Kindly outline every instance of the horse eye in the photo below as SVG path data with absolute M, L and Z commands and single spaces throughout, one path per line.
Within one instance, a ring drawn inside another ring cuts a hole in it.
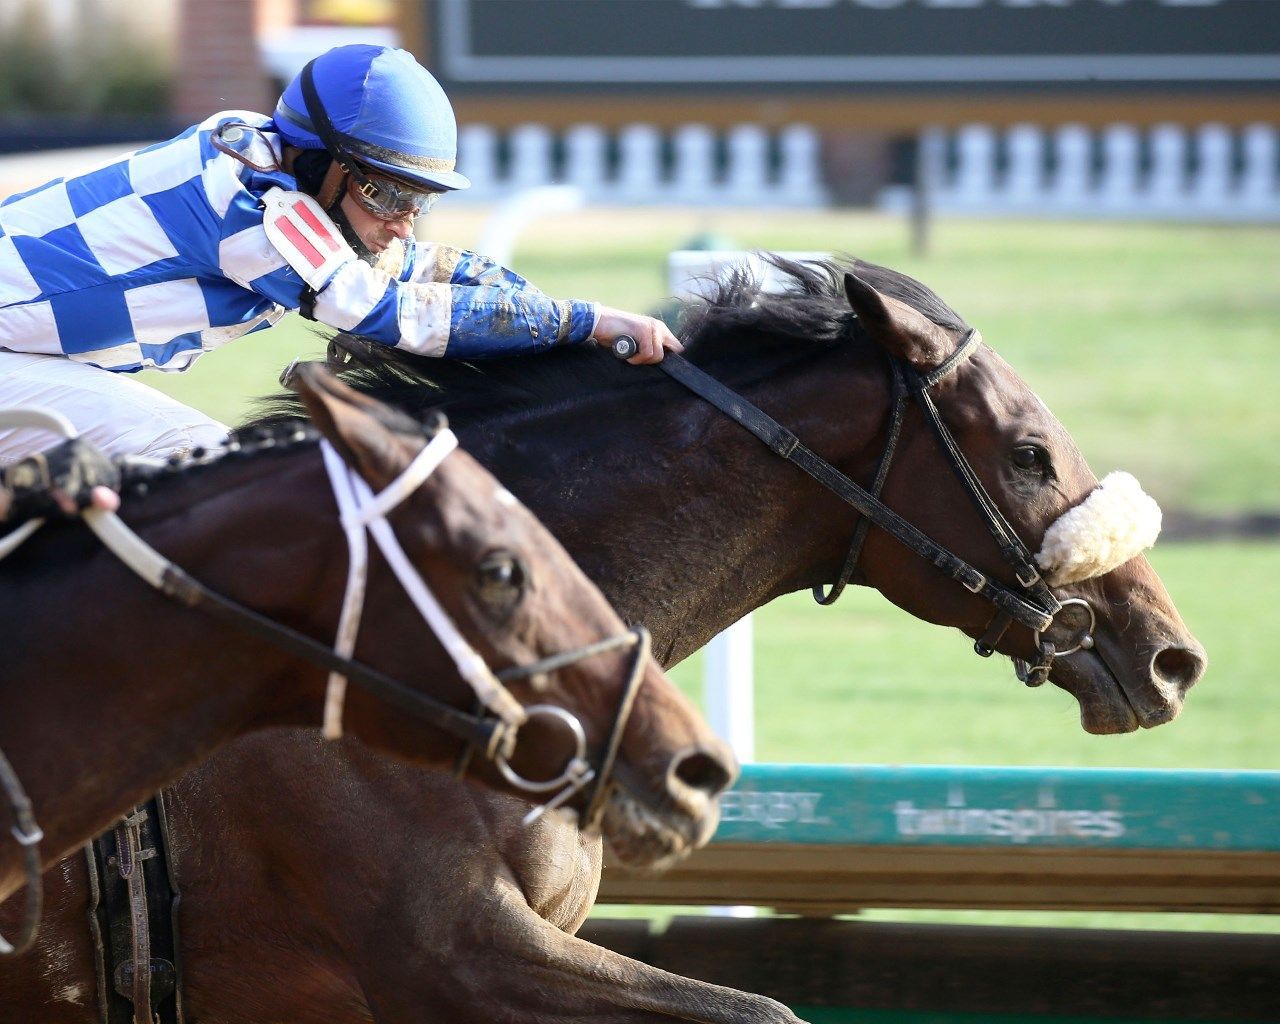
M 1047 454 L 1042 448 L 1035 445 L 1025 444 L 1014 448 L 1011 455 L 1011 460 L 1018 468 L 1026 470 L 1039 469 L 1043 471 L 1048 470 L 1049 462 Z
M 494 551 L 485 555 L 476 567 L 476 589 L 482 599 L 491 604 L 507 606 L 516 603 L 524 591 L 527 575 L 520 559 L 509 551 Z

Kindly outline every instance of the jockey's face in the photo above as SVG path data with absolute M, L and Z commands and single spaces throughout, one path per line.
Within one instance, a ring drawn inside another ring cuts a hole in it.
M 370 212 L 356 199 L 349 188 L 341 200 L 340 207 L 348 221 L 365 246 L 376 255 L 383 252 L 394 239 L 406 240 L 412 233 L 412 220 L 407 218 L 381 219 Z

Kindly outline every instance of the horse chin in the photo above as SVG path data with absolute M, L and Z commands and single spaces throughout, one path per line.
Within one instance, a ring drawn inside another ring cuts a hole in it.
M 628 868 L 657 872 L 667 869 L 706 843 L 714 832 L 719 820 L 718 805 L 712 800 L 703 814 L 694 816 L 672 809 L 656 810 L 647 802 L 636 797 L 621 785 L 614 785 L 606 802 L 601 827 L 613 853 Z
M 1133 732 L 1143 725 L 1130 702 L 1122 684 L 1105 662 L 1095 651 L 1082 651 L 1055 662 L 1050 677 L 1054 684 L 1074 696 L 1079 703 L 1082 728 L 1088 733 L 1101 735 Z

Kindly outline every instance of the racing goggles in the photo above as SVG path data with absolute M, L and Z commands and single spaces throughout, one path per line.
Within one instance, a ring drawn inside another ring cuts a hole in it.
M 355 168 L 351 174 L 350 191 L 361 207 L 377 218 L 385 220 L 409 220 L 428 213 L 443 192 L 426 189 L 370 172 L 364 168 Z

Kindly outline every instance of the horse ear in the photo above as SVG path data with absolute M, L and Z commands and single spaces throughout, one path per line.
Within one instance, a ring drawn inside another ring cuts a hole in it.
M 843 276 L 845 291 L 851 307 L 872 340 L 890 355 L 908 362 L 918 370 L 925 371 L 941 363 L 956 346 L 945 330 L 905 303 L 882 294 L 851 272 Z
M 380 403 L 351 389 L 316 361 L 297 365 L 288 384 L 298 393 L 313 423 L 349 465 L 357 469 L 375 490 L 388 483 L 403 469 L 406 458 L 405 450 L 396 433 L 388 428 L 379 414 L 384 407 Z

